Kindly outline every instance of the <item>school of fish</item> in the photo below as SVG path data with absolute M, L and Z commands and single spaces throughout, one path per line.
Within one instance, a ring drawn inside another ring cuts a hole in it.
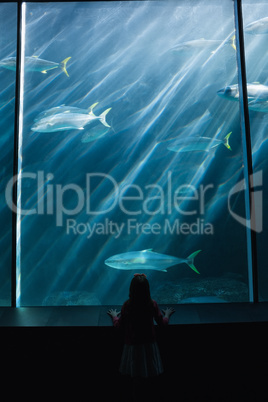
M 71 106 L 62 105 L 53 107 L 39 113 L 34 120 L 31 130 L 36 133 L 51 133 L 72 130 L 84 130 L 86 126 L 94 122 L 94 127 L 83 135 L 81 142 L 88 143 L 96 140 L 106 135 L 110 131 L 111 125 L 105 120 L 112 107 L 107 108 L 99 115 L 94 114 L 93 109 L 99 104 L 96 102 L 87 109 Z M 105 260 L 106 265 L 115 269 L 124 270 L 153 270 L 167 272 L 168 267 L 184 263 L 188 265 L 194 272 L 199 273 L 194 264 L 194 259 L 201 250 L 196 251 L 186 258 L 180 258 L 154 252 L 150 249 L 126 252 L 112 256 Z M 201 136 L 185 136 L 181 135 L 164 141 L 167 145 L 166 150 L 178 153 L 198 151 L 205 152 L 210 152 L 223 144 L 227 149 L 232 150 L 229 141 L 231 132 L 220 139 Z M 170 51 L 175 54 L 207 51 L 213 54 L 223 46 L 231 46 L 236 52 L 236 38 L 232 32 L 226 40 L 210 40 L 202 38 L 180 43 L 172 47 Z M 42 59 L 37 56 L 28 56 L 23 59 L 24 72 L 37 72 L 45 74 L 52 70 L 60 69 L 68 78 L 67 64 L 71 57 L 67 58 L 60 62 L 56 62 Z M 264 113 L 268 112 L 268 86 L 257 83 L 247 83 L 248 106 L 250 110 Z M 268 16 L 245 25 L 244 32 L 251 35 L 263 35 L 268 34 Z M 218 90 L 217 94 L 222 98 L 233 101 L 239 101 L 239 87 L 235 83 Z M 16 72 L 17 64 L 16 57 L 6 57 L 0 61 L 0 67 Z

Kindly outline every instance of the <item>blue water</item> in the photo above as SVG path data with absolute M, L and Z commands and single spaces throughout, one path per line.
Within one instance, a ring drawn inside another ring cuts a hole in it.
M 0 266 L 0 305 L 11 305 L 11 249 L 12 233 L 11 229 L 12 221 L 12 216 L 11 211 L 7 205 L 5 199 L 5 188 L 8 182 L 12 178 L 13 170 L 13 155 L 14 133 L 14 106 L 15 84 L 14 74 L 6 74 L 6 71 L 0 69 L 0 83 L 1 87 L 0 94 L 0 109 L 1 127 L 0 144 L 1 154 L 0 158 L 1 162 L 0 169 L 0 214 L 1 218 L 0 233 L 0 251 L 1 255 Z M 0 23 L 0 44 L 1 54 L 0 58 L 11 56 L 16 50 L 16 28 L 17 24 L 16 17 L 16 4 L 1 4 Z
M 25 56 L 34 56 L 59 63 L 67 57 L 71 57 L 67 64 L 68 77 L 58 68 L 44 73 L 27 71 L 24 75 L 22 135 L 22 163 L 21 200 L 22 208 L 39 212 L 21 216 L 20 259 L 20 305 L 69 304 L 121 304 L 128 296 L 128 287 L 134 271 L 117 270 L 107 266 L 103 261 L 116 254 L 147 249 L 181 258 L 185 258 L 196 250 L 202 250 L 194 261 L 200 276 L 184 264 L 168 268 L 167 272 L 146 271 L 151 287 L 152 296 L 161 303 L 178 303 L 184 299 L 200 297 L 217 297 L 224 301 L 248 301 L 246 233 L 245 227 L 237 222 L 228 211 L 228 197 L 231 190 L 244 176 L 240 127 L 239 104 L 217 97 L 217 91 L 227 85 L 237 83 L 236 53 L 229 43 L 214 49 L 195 49 L 177 53 L 170 49 L 183 42 L 203 38 L 224 41 L 234 32 L 233 1 L 220 2 L 179 3 L 158 1 L 154 2 L 122 2 L 26 4 Z M 32 132 L 31 128 L 39 113 L 56 106 L 65 105 L 86 109 L 96 102 L 100 102 L 93 110 L 98 115 L 108 108 L 112 108 L 106 117 L 111 128 L 103 137 L 90 142 L 83 141 L 83 136 L 102 124 L 98 122 L 85 126 L 84 130 L 69 130 L 47 133 Z M 231 151 L 221 144 L 207 152 L 191 152 L 177 153 L 167 150 L 167 140 L 202 136 L 222 140 L 230 132 Z M 241 191 L 230 198 L 231 208 L 241 216 L 245 216 L 244 195 Z M 14 77 L 14 71 L 1 69 L 1 81 Z M 256 144 L 254 149 L 259 157 L 265 137 Z M 16 55 L 11 52 L 3 54 L 2 58 Z M 259 123 L 266 120 L 263 116 L 258 118 Z

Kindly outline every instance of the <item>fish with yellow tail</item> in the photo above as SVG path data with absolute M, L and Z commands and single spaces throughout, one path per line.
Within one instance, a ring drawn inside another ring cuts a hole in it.
M 150 249 L 139 251 L 133 251 L 119 254 L 112 256 L 105 260 L 105 264 L 110 267 L 121 270 L 153 270 L 157 271 L 166 272 L 169 267 L 180 264 L 185 263 L 195 272 L 199 275 L 199 272 L 194 265 L 194 261 L 195 257 L 199 254 L 201 250 L 196 251 L 188 256 L 187 258 L 180 258 L 154 252 Z
M 214 40 L 202 38 L 188 41 L 177 44 L 170 49 L 172 53 L 191 53 L 199 51 L 207 50 L 214 54 L 217 48 L 218 49 L 222 47 L 222 46 L 229 45 L 235 50 L 236 50 L 235 41 L 235 35 L 231 36 L 233 37 L 229 37 L 225 40 L 224 41 L 220 40 Z
M 59 63 L 39 58 L 39 57 L 35 56 L 31 56 L 29 57 L 25 57 L 24 62 L 24 69 L 25 71 L 40 72 L 44 74 L 53 69 L 59 68 L 63 71 L 68 78 L 70 76 L 69 75 L 66 68 L 67 62 L 72 58 L 70 57 L 69 57 L 65 59 L 61 62 Z M 5 58 L 0 61 L 0 67 L 1 67 L 14 71 L 16 71 L 16 57 L 7 57 L 9 58 Z
M 229 150 L 231 150 L 231 147 L 229 143 L 229 139 L 232 132 L 231 132 L 226 135 L 224 139 L 222 140 L 206 137 L 191 137 L 176 139 L 169 140 L 165 141 L 168 143 L 167 149 L 171 151 L 179 153 L 183 152 L 187 152 L 200 151 L 208 152 L 212 150 L 222 144 Z
M 111 127 L 106 120 L 106 116 L 111 109 L 112 108 L 107 109 L 97 117 L 93 112 L 93 108 L 99 103 L 97 102 L 92 105 L 89 109 L 89 114 L 81 113 L 77 113 L 70 111 L 66 110 L 65 112 L 49 115 L 36 121 L 34 125 L 30 129 L 35 132 L 40 132 L 47 133 L 60 131 L 71 130 L 84 130 L 84 127 L 93 121 L 99 120 L 105 127 Z

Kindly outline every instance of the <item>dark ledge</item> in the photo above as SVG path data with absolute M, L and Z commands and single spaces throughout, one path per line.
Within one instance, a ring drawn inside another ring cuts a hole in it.
M 3 307 L 0 308 L 0 327 L 74 327 L 80 326 L 89 327 L 108 327 L 112 325 L 110 317 L 106 314 L 109 308 L 116 308 L 120 310 L 121 306 L 62 306 L 58 307 L 23 307 L 19 308 Z M 170 325 L 210 324 L 229 323 L 239 323 L 268 322 L 268 303 L 226 303 L 220 304 L 196 304 L 172 305 L 176 310 L 175 314 L 171 317 Z M 161 309 L 167 306 L 160 306 Z

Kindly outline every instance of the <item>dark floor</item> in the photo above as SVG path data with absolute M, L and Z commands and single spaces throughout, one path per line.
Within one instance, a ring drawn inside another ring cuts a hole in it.
M 165 402 L 174 401 L 214 402 L 221 401 L 267 401 L 267 391 L 268 349 L 268 322 L 257 323 L 177 325 L 157 330 L 158 342 L 162 357 L 165 373 L 156 380 L 141 385 L 144 400 Z M 19 378 L 21 384 L 19 392 L 29 400 L 33 398 L 37 401 L 48 396 L 48 400 L 63 401 L 68 397 L 76 402 L 84 401 L 105 402 L 131 402 L 132 384 L 128 379 L 122 377 L 118 372 L 123 342 L 120 334 L 113 327 L 43 327 L 9 328 L 0 328 L 2 351 L 1 366 L 5 368 L 4 379 L 10 377 L 14 379 L 12 388 L 16 391 Z

